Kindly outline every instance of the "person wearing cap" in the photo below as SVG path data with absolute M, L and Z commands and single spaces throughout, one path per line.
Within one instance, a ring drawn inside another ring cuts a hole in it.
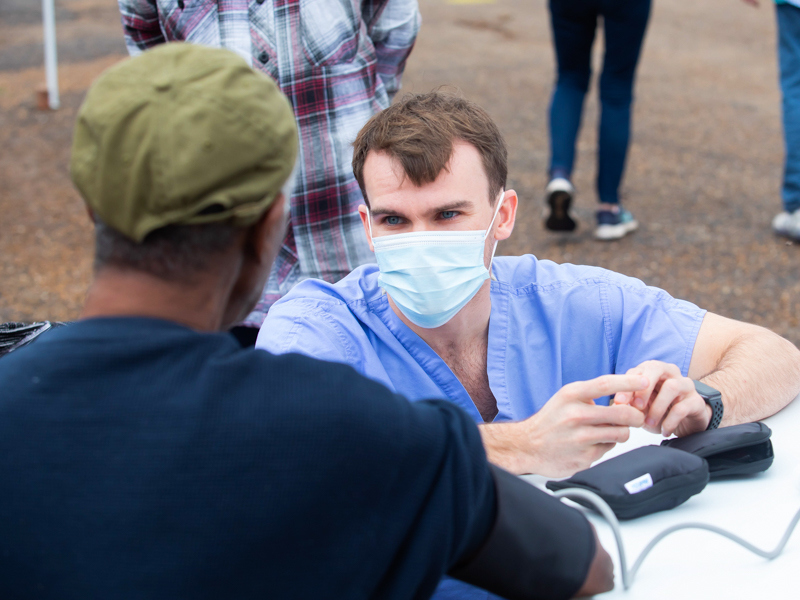
M 564 598 L 607 591 L 612 585 L 613 565 L 583 514 L 487 462 L 478 430 L 465 413 L 442 399 L 412 403 L 344 365 L 242 348 L 224 330 L 248 312 L 257 300 L 284 235 L 286 188 L 297 155 L 297 132 L 290 105 L 273 82 L 230 51 L 171 43 L 109 69 L 93 84 L 78 114 L 70 172 L 96 224 L 95 275 L 79 322 L 53 330 L 0 361 L 0 597 L 18 599 L 157 598 L 424 598 L 430 596 L 444 572 L 510 598 Z M 642 385 L 639 376 L 612 378 L 630 391 Z
M 271 77 L 292 103 L 300 132 L 298 172 L 295 185 L 290 190 L 291 217 L 287 233 L 260 301 L 233 332 L 242 343 L 252 345 L 270 306 L 302 279 L 314 277 L 334 283 L 360 265 L 374 260 L 361 232 L 358 206 L 364 201 L 351 169 L 352 143 L 360 129 L 373 114 L 389 106 L 400 85 L 407 58 L 412 50 L 421 21 L 417 0 L 225 0 L 118 0 L 127 49 L 132 56 L 169 41 L 183 41 L 235 50 L 257 70 Z
M 506 189 L 507 151 L 503 137 L 488 113 L 475 104 L 453 94 L 435 92 L 407 96 L 370 120 L 355 141 L 353 167 L 367 202 L 361 209 L 365 236 L 376 254 L 377 266 L 363 266 L 335 285 L 320 281 L 304 281 L 271 308 L 255 346 L 276 353 L 297 353 L 353 366 L 357 371 L 414 401 L 441 394 L 467 412 L 480 427 L 489 459 L 515 473 L 564 477 L 586 468 L 629 435 L 629 427 L 643 427 L 654 433 L 683 436 L 702 430 L 761 419 L 776 413 L 800 393 L 800 350 L 769 330 L 715 315 L 635 279 L 596 267 L 552 263 L 532 256 L 494 256 L 498 242 L 511 236 L 518 207 L 517 193 Z M 610 386 L 603 390 L 574 387 L 580 382 L 622 372 L 643 376 L 648 383 L 634 393 Z M 486 598 L 486 592 L 468 588 L 461 582 L 446 581 L 437 598 Z M 721 400 L 701 385 L 699 395 L 694 379 L 721 392 Z M 614 393 L 614 406 L 603 406 Z

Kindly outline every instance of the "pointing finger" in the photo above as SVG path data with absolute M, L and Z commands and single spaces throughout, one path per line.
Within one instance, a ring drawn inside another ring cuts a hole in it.
M 639 375 L 606 375 L 590 380 L 571 383 L 561 389 L 568 398 L 586 403 L 593 403 L 594 399 L 622 392 L 632 392 L 647 388 L 649 380 Z

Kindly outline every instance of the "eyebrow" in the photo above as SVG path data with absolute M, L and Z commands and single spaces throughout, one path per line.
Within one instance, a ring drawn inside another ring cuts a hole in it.
M 432 213 L 437 213 L 466 208 L 472 208 L 475 204 L 469 200 L 462 200 L 441 205 L 431 210 Z M 376 209 L 371 209 L 370 213 L 373 217 L 382 216 L 405 216 L 400 212 L 395 210 L 378 208 Z

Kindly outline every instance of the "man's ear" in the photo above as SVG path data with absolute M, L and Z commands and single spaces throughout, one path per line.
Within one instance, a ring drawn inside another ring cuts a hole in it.
M 515 190 L 508 190 L 504 192 L 504 199 L 502 205 L 499 209 L 496 219 L 494 238 L 499 241 L 509 238 L 513 230 L 515 222 L 518 203 L 518 198 Z
M 370 217 L 367 208 L 365 204 L 361 204 L 358 208 L 360 218 L 361 218 L 364 229 L 365 235 L 369 244 L 370 250 L 374 252 L 374 248 L 371 237 L 370 232 L 370 225 L 369 221 Z
M 248 236 L 245 242 L 245 252 L 259 263 L 267 261 L 271 264 L 275 259 L 286 232 L 287 220 L 285 209 L 285 199 L 283 194 L 279 193 L 277 197 L 267 210 L 254 225 L 249 228 Z
M 275 259 L 284 240 L 287 220 L 285 210 L 283 193 L 278 195 L 274 202 L 254 224 L 242 229 L 235 245 L 231 247 L 230 265 L 239 265 L 236 273 L 231 272 L 232 280 L 222 324 L 225 329 L 243 320 L 256 305 L 260 298 Z

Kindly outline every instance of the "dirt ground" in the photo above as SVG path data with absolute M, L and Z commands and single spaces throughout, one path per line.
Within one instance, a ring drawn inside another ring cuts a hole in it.
M 576 174 L 578 231 L 571 235 L 553 235 L 542 230 L 541 211 L 548 155 L 547 110 L 555 69 L 545 0 L 419 0 L 425 23 L 405 73 L 404 90 L 417 92 L 448 84 L 482 105 L 494 116 L 507 138 L 510 151 L 510 184 L 522 198 L 515 235 L 498 250 L 506 254 L 529 253 L 559 262 L 594 264 L 632 275 L 718 313 L 769 327 L 800 345 L 800 247 L 773 236 L 768 225 L 780 208 L 780 182 L 783 156 L 776 60 L 774 8 L 766 2 L 757 10 L 735 0 L 655 1 L 638 77 L 632 144 L 623 191 L 624 202 L 642 224 L 639 231 L 619 242 L 603 243 L 592 240 L 597 103 L 594 92 L 586 106 Z M 0 7 L 0 215 L 0 321 L 76 318 L 91 274 L 91 228 L 68 174 L 69 145 L 75 113 L 92 78 L 126 55 L 115 0 L 57 0 L 62 110 L 42 113 L 34 108 L 34 89 L 43 82 L 40 3 L 27 0 L 2 0 Z

